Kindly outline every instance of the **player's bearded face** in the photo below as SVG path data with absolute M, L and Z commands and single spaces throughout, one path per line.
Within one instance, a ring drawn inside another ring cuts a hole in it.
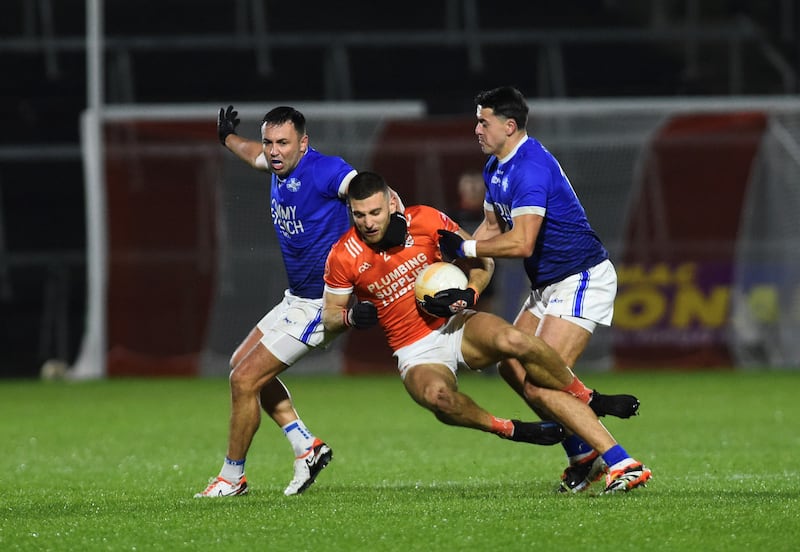
M 299 136 L 292 122 L 287 122 L 280 125 L 271 125 L 263 124 L 262 129 L 262 142 L 266 159 L 272 172 L 280 177 L 285 177 L 295 169 L 308 147 L 308 135 Z
M 385 235 L 388 229 L 391 212 L 391 206 L 389 197 L 381 191 L 365 199 L 359 200 L 350 198 L 349 202 L 355 226 L 364 241 L 370 245 L 374 245 L 381 241 Z

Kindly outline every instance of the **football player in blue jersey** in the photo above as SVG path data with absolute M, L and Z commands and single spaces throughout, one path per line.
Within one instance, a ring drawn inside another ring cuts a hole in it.
M 479 93 L 475 99 L 477 122 L 475 130 L 481 150 L 489 156 L 483 171 L 486 193 L 484 201 L 484 219 L 473 233 L 474 239 L 465 241 L 456 234 L 444 232 L 440 244 L 443 253 L 451 258 L 472 257 L 521 258 L 532 289 L 514 323 L 519 329 L 541 338 L 559 352 L 568 366 L 574 367 L 597 325 L 610 326 L 617 287 L 617 276 L 607 251 L 589 223 L 583 207 L 558 161 L 541 143 L 527 133 L 528 106 L 522 93 L 513 87 L 506 86 Z M 569 461 L 559 486 L 561 492 L 581 492 L 603 474 L 591 468 L 599 454 L 576 435 L 572 435 L 563 442 Z M 524 370 L 516 361 L 510 360 L 499 365 L 501 375 L 545 420 L 550 416 L 537 403 L 538 388 L 526 380 Z M 596 395 L 589 404 L 597 414 L 627 418 L 637 413 L 640 401 L 631 395 Z M 643 465 L 627 461 L 606 468 L 614 486 L 628 490 L 643 483 Z
M 322 154 L 310 146 L 304 115 L 293 107 L 283 106 L 274 108 L 264 116 L 261 127 L 262 141 L 250 140 L 237 135 L 238 113 L 231 105 L 218 113 L 218 134 L 220 142 L 239 158 L 256 169 L 270 172 L 270 207 L 272 220 L 278 237 L 289 284 L 282 301 L 264 316 L 235 350 L 230 363 L 231 412 L 227 452 L 220 472 L 197 497 L 237 496 L 248 492 L 245 474 L 245 458 L 261 419 L 261 408 L 282 428 L 295 453 L 294 477 L 284 491 L 287 496 L 302 493 L 314 482 L 318 474 L 332 459 L 332 449 L 313 434 L 298 416 L 289 393 L 277 376 L 310 351 L 329 344 L 338 334 L 326 331 L 322 323 L 323 269 L 331 245 L 350 228 L 350 220 L 344 197 L 356 170 L 341 158 Z

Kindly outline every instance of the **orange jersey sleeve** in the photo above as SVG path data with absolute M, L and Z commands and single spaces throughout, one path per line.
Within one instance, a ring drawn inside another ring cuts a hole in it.
M 333 293 L 352 293 L 361 301 L 368 300 L 377 306 L 379 322 L 385 333 L 390 347 L 395 350 L 415 342 L 445 323 L 445 319 L 434 317 L 420 310 L 417 306 L 414 291 L 415 280 L 420 271 L 431 263 L 442 260 L 438 245 L 438 229 L 457 231 L 459 226 L 444 213 L 427 206 L 406 207 L 404 214 L 408 225 L 406 243 L 387 252 L 376 251 L 364 243 L 354 228 L 350 229 L 332 248 L 327 260 L 324 279 L 326 291 Z

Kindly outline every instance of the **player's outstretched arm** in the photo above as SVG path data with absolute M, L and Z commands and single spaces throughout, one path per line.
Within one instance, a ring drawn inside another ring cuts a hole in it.
M 231 104 L 226 108 L 220 108 L 218 115 L 217 129 L 220 142 L 240 159 L 258 170 L 268 170 L 269 168 L 263 156 L 263 147 L 260 141 L 251 140 L 241 137 L 235 132 L 240 122 L 237 112 Z

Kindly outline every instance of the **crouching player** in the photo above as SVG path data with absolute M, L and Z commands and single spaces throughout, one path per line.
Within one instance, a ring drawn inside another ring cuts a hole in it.
M 467 290 L 445 290 L 425 299 L 424 310 L 418 309 L 413 287 L 416 275 L 426 265 L 441 260 L 438 229 L 444 229 L 470 237 L 442 212 L 426 206 L 410 206 L 401 215 L 385 181 L 377 173 L 361 172 L 351 182 L 346 198 L 355 224 L 332 248 L 326 263 L 323 305 L 323 323 L 328 331 L 349 327 L 364 328 L 380 323 L 397 360 L 399 372 L 408 393 L 420 406 L 429 409 L 442 423 L 494 433 L 514 440 L 517 429 L 515 422 L 493 416 L 458 389 L 456 374 L 459 368 L 479 369 L 507 358 L 518 359 L 533 383 L 544 388 L 538 399 L 541 408 L 600 453 L 594 470 L 586 477 L 596 481 L 603 470 L 607 472 L 604 493 L 630 490 L 646 483 L 651 476 L 651 471 L 629 455 L 614 439 L 588 404 L 593 392 L 580 381 L 554 350 L 538 338 L 526 334 L 496 315 L 471 310 L 481 291 L 488 285 L 493 267 L 492 259 L 470 259 Z M 546 428 L 528 423 L 527 430 L 542 433 Z

